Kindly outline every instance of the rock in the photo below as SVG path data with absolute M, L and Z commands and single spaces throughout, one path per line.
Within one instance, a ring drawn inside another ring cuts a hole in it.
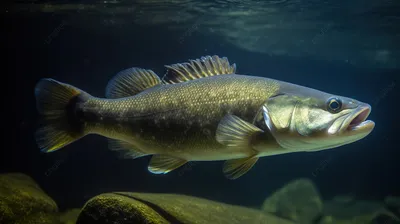
M 400 224 L 400 223 L 399 219 L 394 219 L 393 217 L 383 214 L 376 216 L 371 222 L 370 224 Z
M 53 214 L 57 212 L 58 208 L 55 202 L 37 185 L 33 179 L 26 175 L 18 173 L 0 174 L 0 223 L 18 223 L 18 220 L 27 220 L 22 223 L 35 223 L 33 222 L 28 222 L 26 217 L 31 217 L 29 220 L 32 220 L 32 215 L 33 216 L 47 219 L 45 213 Z
M 16 221 L 15 224 L 66 224 L 62 222 L 61 222 L 57 213 L 52 213 L 38 212 L 28 215 L 24 216 Z
M 400 217 L 400 197 L 389 196 L 385 198 L 385 203 L 387 207 L 397 215 L 397 217 Z
M 114 223 L 125 224 L 129 223 L 146 224 L 195 224 L 240 224 L 245 223 L 264 224 L 294 224 L 293 222 L 267 214 L 261 211 L 244 207 L 217 202 L 190 196 L 169 194 L 135 193 L 110 193 L 102 194 L 91 199 L 86 203 L 79 216 L 76 224 L 109 224 Z
M 344 220 L 339 218 L 337 218 L 330 216 L 324 216 L 318 224 L 399 224 L 400 222 L 395 220 L 390 217 L 386 216 L 382 217 L 377 216 L 372 219 L 369 219 L 369 217 L 361 216 L 359 216 Z
M 387 205 L 395 207 L 400 208 L 400 197 L 389 196 L 385 198 L 385 202 Z
M 355 196 L 353 195 L 336 195 L 338 196 L 334 196 L 332 200 L 333 201 L 335 201 L 341 203 L 349 203 L 354 201 L 355 200 Z
M 321 199 L 320 195 L 316 187 L 310 180 L 306 179 L 299 179 L 289 183 L 281 189 L 277 191 L 270 197 L 265 200 L 261 209 L 266 212 L 295 221 L 302 224 L 307 224 L 311 223 L 320 216 L 323 210 L 323 203 Z
M 78 217 L 81 211 L 81 209 L 79 209 L 75 208 L 77 209 L 72 209 L 60 214 L 59 217 L 60 221 L 65 224 L 75 224 Z
M 383 203 L 376 202 L 372 201 L 368 201 L 356 200 L 347 202 L 343 202 L 335 200 L 325 202 L 324 209 L 324 218 L 318 223 L 321 224 L 374 224 L 378 217 L 385 217 L 391 219 L 394 221 L 399 221 L 397 217 L 393 213 L 386 209 Z

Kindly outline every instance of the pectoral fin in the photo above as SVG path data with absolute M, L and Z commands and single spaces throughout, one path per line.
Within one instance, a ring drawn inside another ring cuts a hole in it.
M 262 130 L 255 126 L 243 120 L 236 116 L 232 115 L 226 115 L 220 122 L 217 129 L 216 134 L 216 140 L 220 143 L 227 146 L 233 147 L 237 147 L 246 148 L 250 146 L 251 138 L 255 134 L 264 132 Z
M 186 163 L 187 163 L 187 161 L 182 159 L 172 157 L 163 155 L 153 155 L 149 165 L 148 169 L 151 173 L 158 174 L 165 174 L 169 172 L 178 168 Z
M 246 158 L 240 159 L 229 160 L 224 163 L 223 170 L 224 175 L 229 179 L 236 179 L 248 172 L 254 165 L 258 160 L 258 156 L 254 156 Z

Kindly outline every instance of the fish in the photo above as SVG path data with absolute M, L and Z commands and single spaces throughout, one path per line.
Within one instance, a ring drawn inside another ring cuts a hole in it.
M 191 161 L 224 161 L 222 171 L 225 177 L 232 180 L 236 179 L 247 173 L 261 157 L 299 152 L 313 152 L 335 148 L 358 141 L 370 134 L 375 127 L 375 123 L 367 119 L 371 111 L 371 105 L 358 100 L 283 81 L 260 76 L 237 74 L 235 63 L 230 63 L 227 57 L 206 55 L 180 63 L 165 65 L 166 72 L 163 78 L 151 70 L 138 67 L 127 68 L 118 72 L 107 84 L 105 97 L 96 97 L 72 85 L 49 78 L 42 78 L 36 83 L 35 90 L 36 106 L 41 122 L 35 133 L 36 142 L 42 152 L 47 153 L 56 151 L 92 133 L 108 138 L 108 147 L 123 158 L 135 159 L 151 155 L 147 170 L 154 174 L 166 174 L 181 167 Z

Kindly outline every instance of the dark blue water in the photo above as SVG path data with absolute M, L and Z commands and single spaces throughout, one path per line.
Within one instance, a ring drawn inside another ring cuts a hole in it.
M 119 13 L 115 8 L 116 4 L 94 4 L 102 10 L 59 9 L 46 12 L 39 2 L 8 6 L 2 14 L 8 23 L 2 36 L 5 49 L 3 55 L 7 70 L 3 70 L 3 87 L 8 87 L 3 96 L 4 113 L 2 122 L 15 122 L 9 126 L 3 126 L 4 131 L 13 135 L 3 140 L 1 172 L 22 172 L 32 176 L 62 209 L 82 206 L 86 200 L 100 193 L 114 191 L 161 192 L 187 194 L 250 207 L 259 207 L 265 197 L 291 180 L 303 177 L 313 179 L 326 199 L 339 194 L 352 194 L 360 198 L 379 200 L 388 195 L 399 195 L 399 97 L 399 27 L 392 23 L 397 20 L 395 10 L 397 6 L 394 2 L 386 1 L 381 5 L 370 4 L 368 9 L 346 4 L 327 5 L 308 2 L 304 10 L 310 10 L 309 17 L 300 17 L 296 20 L 290 12 L 300 10 L 301 2 L 291 4 L 287 1 L 270 3 L 269 7 L 275 6 L 275 12 L 286 12 L 283 22 L 273 21 L 275 28 L 270 32 L 261 27 L 256 29 L 262 40 L 250 45 L 255 34 L 250 25 L 256 23 L 258 14 L 251 17 L 241 26 L 240 15 L 261 9 L 255 4 L 242 4 L 232 1 L 220 5 L 216 2 L 209 2 L 214 8 L 202 5 L 184 9 L 192 17 L 181 22 L 170 21 L 166 15 L 160 22 L 142 22 L 168 11 L 175 18 L 178 12 L 169 5 L 161 7 L 142 6 L 147 17 L 138 17 L 138 8 L 131 13 Z M 148 158 L 133 160 L 122 160 L 107 148 L 107 140 L 99 136 L 88 136 L 56 152 L 48 154 L 40 153 L 34 139 L 37 115 L 33 90 L 36 83 L 40 78 L 50 77 L 76 86 L 96 96 L 104 97 L 106 83 L 120 70 L 133 66 L 151 69 L 161 76 L 165 71 L 163 65 L 176 63 L 213 54 L 228 57 L 231 63 L 237 63 L 237 73 L 268 77 L 314 88 L 331 93 L 351 97 L 372 105 L 370 119 L 376 122 L 375 130 L 366 138 L 352 144 L 325 151 L 310 153 L 297 153 L 261 158 L 249 173 L 234 181 L 226 179 L 222 173 L 222 162 L 195 162 L 185 169 L 165 175 L 150 174 L 147 170 Z M 217 6 L 243 12 L 224 17 L 211 17 L 213 10 L 222 10 Z M 314 22 L 323 17 L 332 21 L 332 25 Z M 136 4 L 124 2 L 120 6 L 125 9 Z M 329 7 L 324 15 L 317 11 L 324 7 Z M 267 36 L 275 43 L 272 47 L 265 47 L 269 44 Z M 267 24 L 260 18 L 257 25 Z M 222 30 L 226 29 L 231 32 L 213 31 L 212 29 Z M 203 24 L 203 20 L 216 22 Z M 304 40 L 295 44 L 292 40 Z M 230 27 L 226 24 L 237 24 Z

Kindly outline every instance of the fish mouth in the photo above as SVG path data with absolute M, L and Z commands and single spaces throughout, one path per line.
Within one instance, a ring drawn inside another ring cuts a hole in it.
M 352 132 L 356 131 L 359 132 L 370 131 L 374 128 L 375 124 L 372 120 L 367 120 L 368 117 L 371 112 L 371 106 L 369 105 L 364 105 L 362 106 L 361 106 L 347 118 L 344 122 L 342 127 L 342 131 Z

